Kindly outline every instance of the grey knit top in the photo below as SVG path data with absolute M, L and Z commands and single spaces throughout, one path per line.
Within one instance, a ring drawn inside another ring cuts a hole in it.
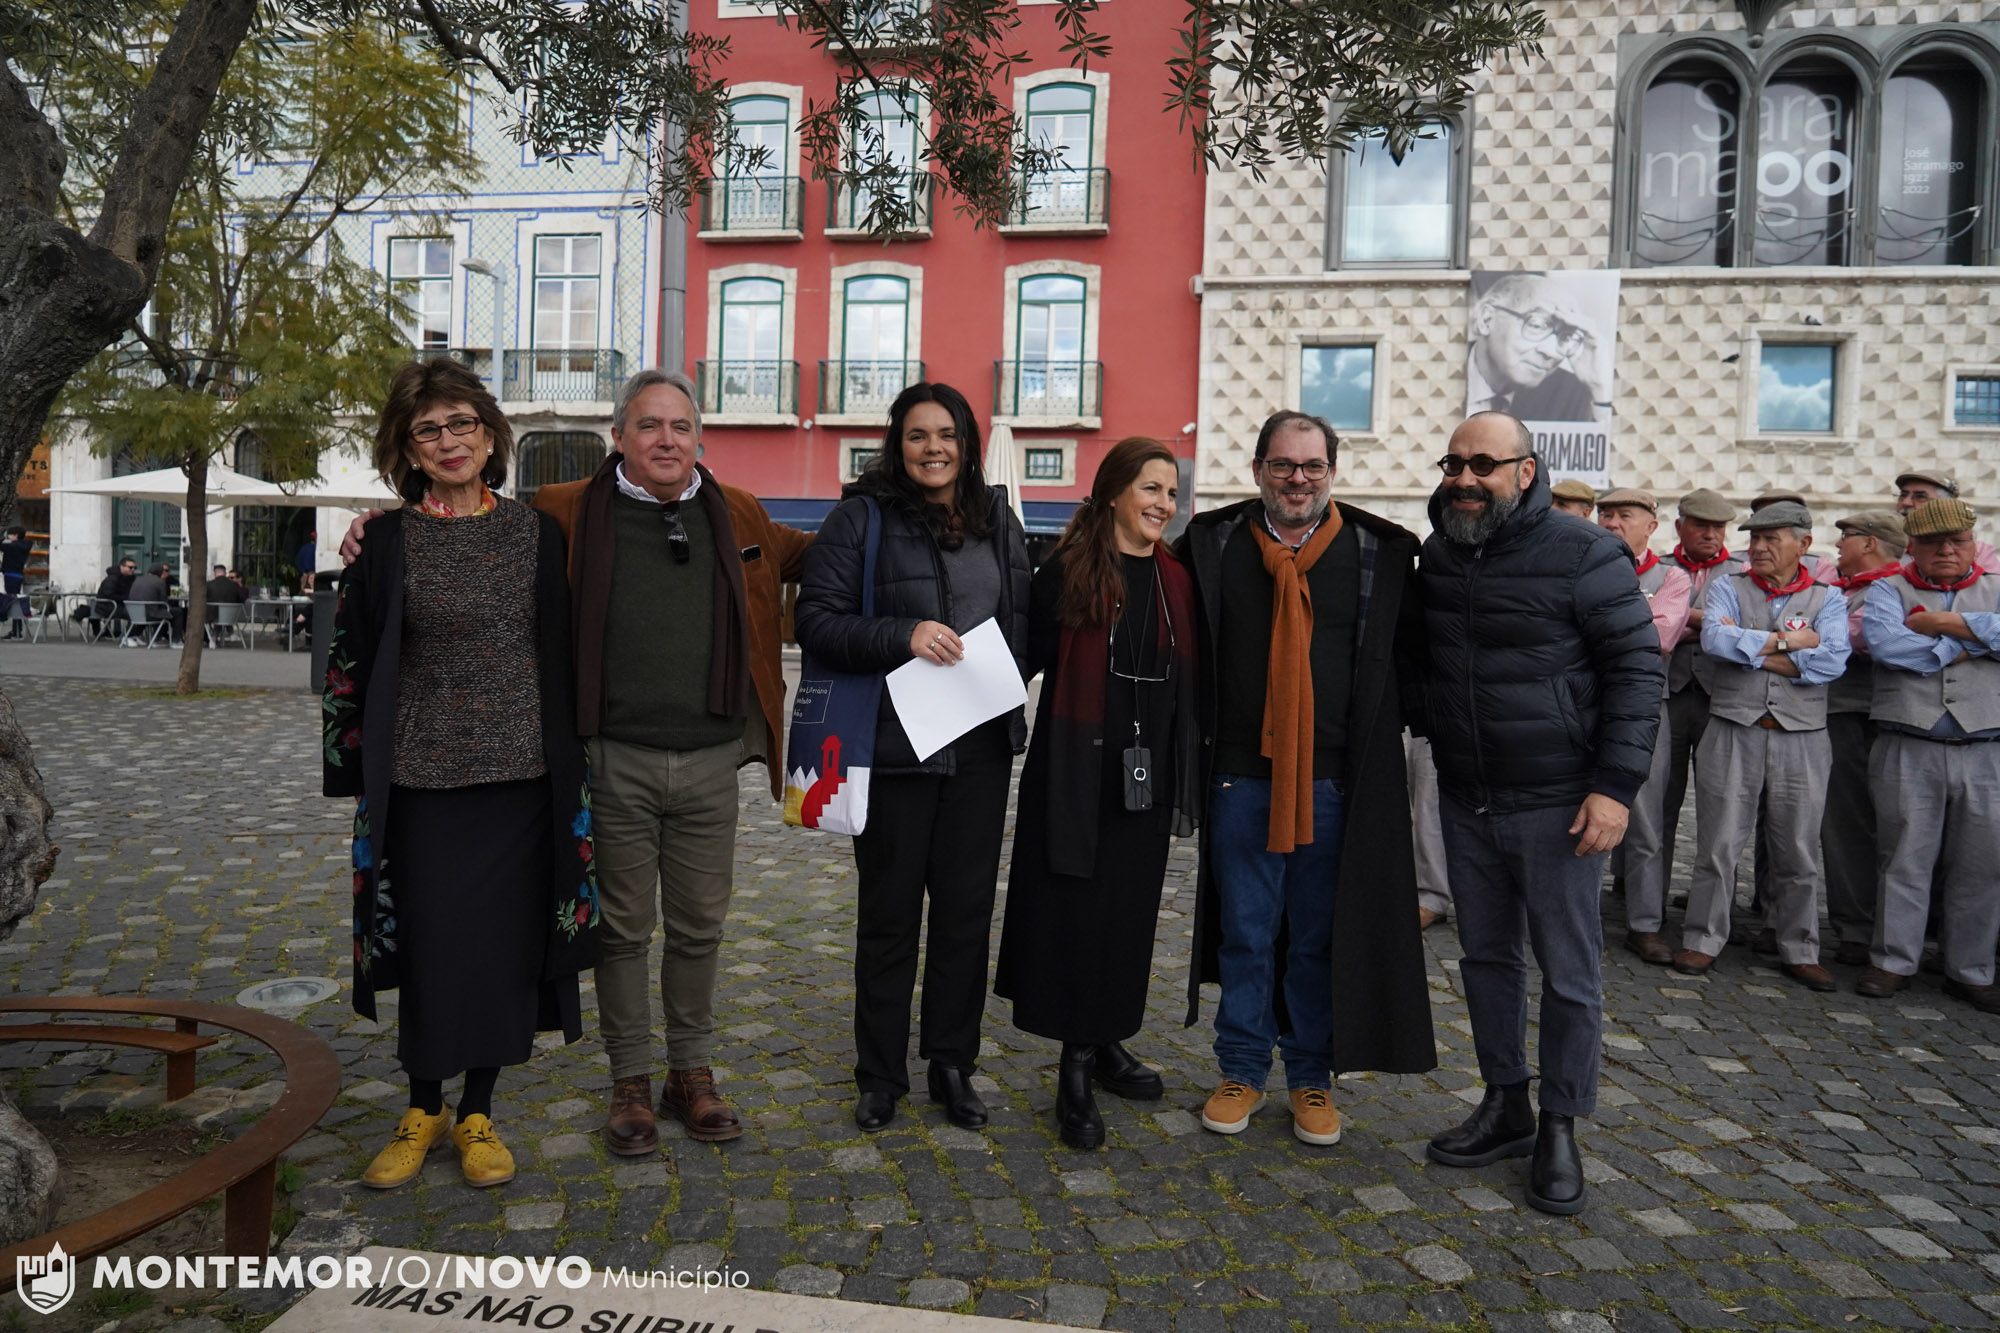
M 517 502 L 499 497 L 492 512 L 476 517 L 440 519 L 409 505 L 402 524 L 406 566 L 392 782 L 410 788 L 447 788 L 532 778 L 544 773 L 535 591 L 540 522 L 532 511 Z

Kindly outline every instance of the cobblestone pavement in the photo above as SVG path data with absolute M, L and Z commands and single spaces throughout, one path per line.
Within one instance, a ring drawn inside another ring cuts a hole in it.
M 1201 1131 L 1196 1116 L 1213 1074 L 1206 1026 L 1181 1029 L 1192 847 L 1178 849 L 1169 875 L 1148 1025 L 1132 1046 L 1164 1071 L 1169 1096 L 1152 1106 L 1106 1099 L 1109 1148 L 1089 1155 L 1062 1149 L 1050 1125 L 1054 1047 L 1015 1032 L 992 1003 L 981 1076 L 994 1121 L 984 1134 L 956 1130 L 919 1099 L 888 1133 L 864 1138 L 850 1122 L 852 864 L 844 841 L 784 830 L 751 769 L 719 1005 L 719 1077 L 751 1126 L 735 1143 L 700 1145 L 669 1132 L 656 1158 L 610 1158 L 596 1136 L 607 1079 L 597 1043 L 553 1047 L 502 1078 L 496 1118 L 521 1167 L 512 1185 L 474 1192 L 442 1152 L 411 1187 L 380 1195 L 354 1183 L 401 1106 L 390 1026 L 356 1019 L 342 997 L 299 1015 L 334 1046 L 348 1073 L 344 1096 L 291 1155 L 304 1172 L 287 1249 L 324 1254 L 372 1242 L 468 1253 L 578 1253 L 601 1265 L 740 1268 L 753 1286 L 1108 1328 L 1209 1333 L 1352 1326 L 1588 1330 L 1991 1327 L 2000 1315 L 2000 1022 L 1942 996 L 1929 975 L 1896 1001 L 1807 993 L 1733 948 L 1711 979 L 1690 982 L 1608 951 L 1603 1108 L 1582 1135 L 1593 1195 L 1581 1217 L 1553 1219 L 1525 1207 L 1521 1160 L 1466 1172 L 1427 1165 L 1421 1145 L 1479 1095 L 1450 929 L 1426 937 L 1441 1067 L 1430 1076 L 1343 1078 L 1335 1094 L 1348 1128 L 1331 1150 L 1299 1144 L 1276 1107 L 1232 1139 Z M 37 918 L 0 949 L 0 977 L 13 993 L 149 993 L 225 1002 L 260 979 L 348 973 L 347 804 L 318 797 L 316 700 L 289 692 L 181 703 L 98 682 L 15 680 L 8 691 L 37 745 L 64 852 Z M 139 1053 L 0 1047 L 1 1072 L 30 1104 L 85 1108 L 150 1097 L 159 1070 Z M 228 1045 L 204 1054 L 194 1112 L 238 1124 L 274 1096 L 272 1060 Z

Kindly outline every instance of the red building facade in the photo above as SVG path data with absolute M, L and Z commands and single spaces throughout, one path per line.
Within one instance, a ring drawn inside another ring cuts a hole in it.
M 689 220 L 686 357 L 701 392 L 707 459 L 721 476 L 762 496 L 782 519 L 810 527 L 881 445 L 889 404 L 904 385 L 920 378 L 957 386 L 970 400 L 989 439 L 996 423 L 1011 428 L 1022 478 L 1018 501 L 1031 529 L 1055 530 L 1085 493 L 1104 452 L 1125 435 L 1154 435 L 1191 460 L 1198 391 L 1199 302 L 1190 285 L 1201 264 L 1204 179 L 1173 114 L 1163 110 L 1173 27 L 1136 0 L 1104 6 L 1097 21 L 1114 46 L 1110 58 L 1078 71 L 1062 57 L 1051 6 L 1022 0 L 1020 43 L 1033 59 L 1011 75 L 1013 106 L 1035 140 L 1060 150 L 1063 166 L 1036 180 L 1002 227 L 977 229 L 923 173 L 931 111 L 878 96 L 874 119 L 891 153 L 913 166 L 904 183 L 918 226 L 887 244 L 862 234 L 870 200 L 835 182 L 813 181 L 798 140 L 805 105 L 831 96 L 844 67 L 754 2 L 697 0 L 693 23 L 730 39 L 728 73 L 740 141 L 766 148 L 764 163 L 714 180 Z

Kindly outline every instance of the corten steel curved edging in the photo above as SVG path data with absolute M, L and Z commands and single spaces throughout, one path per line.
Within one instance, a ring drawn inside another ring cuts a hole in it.
M 206 1154 L 177 1176 L 114 1206 L 0 1252 L 0 1292 L 16 1285 L 16 1256 L 44 1256 L 56 1244 L 78 1259 L 99 1253 L 165 1223 L 219 1193 L 225 1193 L 225 1251 L 230 1254 L 262 1257 L 268 1253 L 277 1157 L 313 1128 L 338 1095 L 341 1076 L 339 1062 L 325 1041 L 302 1026 L 263 1012 L 219 1004 L 132 997 L 0 998 L 0 1013 L 82 1013 L 173 1018 L 182 1031 L 199 1022 L 251 1037 L 281 1057 L 285 1087 L 277 1102 L 242 1135 Z M 91 1024 L 78 1024 L 67 1040 L 89 1044 Z

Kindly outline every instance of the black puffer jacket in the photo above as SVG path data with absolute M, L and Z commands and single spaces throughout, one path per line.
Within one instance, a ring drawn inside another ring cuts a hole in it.
M 794 619 L 796 636 L 803 650 L 834 670 L 852 672 L 889 671 L 911 660 L 910 640 L 920 620 L 951 621 L 951 593 L 935 541 L 918 516 L 899 500 L 856 483 L 846 488 L 805 556 Z M 1000 489 L 989 488 L 991 539 L 1005 574 L 997 618 L 1019 665 L 1026 658 L 1030 573 L 1024 531 Z M 872 772 L 880 774 L 903 772 L 955 773 L 954 747 L 947 747 L 919 763 L 887 691 L 883 692 Z M 860 615 L 867 514 L 861 494 L 873 495 L 882 514 L 883 534 L 876 572 L 875 615 Z M 1011 747 L 1017 754 L 1025 748 L 1027 733 L 1024 711 L 1016 708 L 1009 718 Z
M 1624 541 L 1589 524 L 1554 521 L 1547 479 L 1540 470 L 1515 515 L 1480 549 L 1456 545 L 1434 530 L 1422 549 L 1421 572 L 1431 663 L 1426 706 L 1441 789 L 1476 807 L 1500 813 L 1576 804 L 1594 792 L 1630 805 L 1649 772 L 1665 676 L 1657 636 Z M 1434 495 L 1429 514 L 1436 530 L 1443 503 Z

